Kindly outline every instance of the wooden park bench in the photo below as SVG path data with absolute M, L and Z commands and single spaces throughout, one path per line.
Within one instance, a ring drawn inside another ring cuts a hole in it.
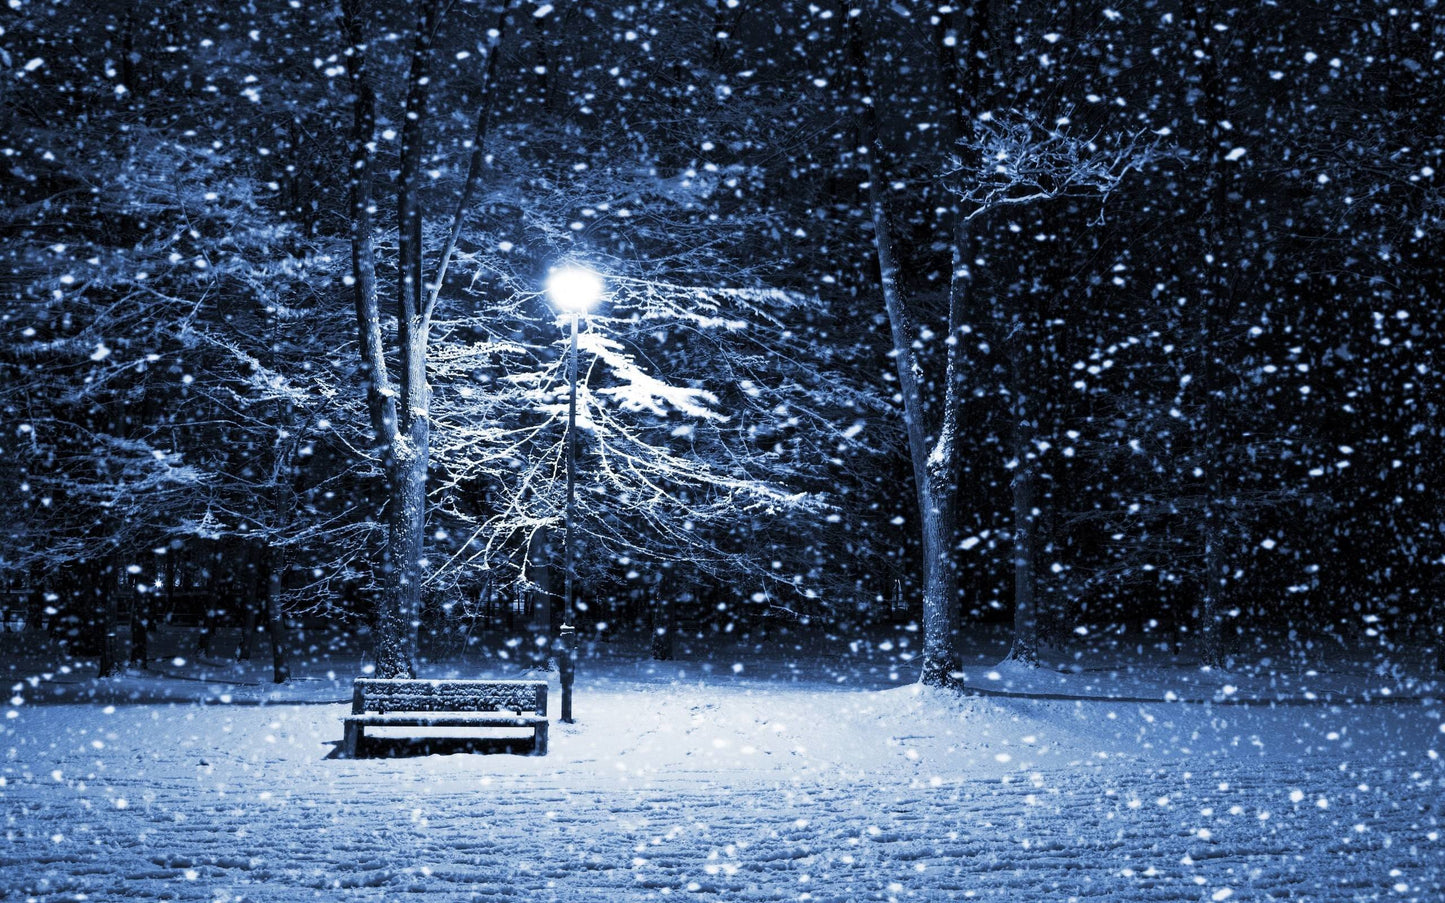
M 546 755 L 548 732 L 547 703 L 547 682 L 531 680 L 448 680 L 359 678 L 354 681 L 352 713 L 343 717 L 344 731 L 342 755 L 354 759 L 363 751 L 365 729 L 369 727 L 474 727 L 528 728 L 533 730 L 533 755 Z

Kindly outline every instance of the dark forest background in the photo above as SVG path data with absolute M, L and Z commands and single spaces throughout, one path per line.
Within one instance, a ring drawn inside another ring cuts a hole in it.
M 945 673 L 953 637 L 989 620 L 1012 623 L 1021 660 L 1113 624 L 1149 630 L 1217 665 L 1251 654 L 1255 638 L 1441 644 L 1445 525 L 1439 509 L 1442 302 L 1445 21 L 1436 2 L 962 2 L 695 0 L 154 3 L 144 0 L 24 0 L 0 10 L 0 493 L 5 514 L 0 564 L 7 610 L 117 664 L 104 638 L 129 618 L 133 635 L 165 618 L 284 632 L 287 622 L 363 625 L 414 617 L 425 639 L 482 622 L 555 622 L 566 332 L 541 291 L 551 265 L 583 261 L 606 276 L 608 300 L 585 324 L 579 573 L 583 627 L 705 618 L 746 626 L 768 619 L 920 620 Z M 424 515 L 402 510 L 417 433 L 385 439 L 387 404 L 398 422 L 424 421 Z M 366 331 L 367 272 L 380 312 Z M 416 549 L 396 544 L 417 516 Z

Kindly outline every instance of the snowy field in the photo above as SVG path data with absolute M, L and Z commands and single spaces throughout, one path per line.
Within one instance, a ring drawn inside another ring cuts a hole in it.
M 998 648 L 975 649 L 968 681 L 1008 695 L 969 697 L 918 688 L 893 639 L 776 639 L 762 650 L 740 645 L 648 663 L 636 643 L 598 644 L 581 665 L 572 726 L 553 723 L 549 756 L 512 755 L 506 742 L 385 740 L 378 757 L 355 761 L 335 757 L 357 657 L 319 650 L 279 692 L 265 684 L 266 664 L 173 657 L 145 673 L 105 682 L 42 664 L 45 652 L 6 634 L 10 697 L 0 724 L 0 796 L 6 827 L 0 854 L 0 900 L 381 900 L 456 901 L 732 900 L 1263 901 L 1445 901 L 1445 707 L 1422 659 L 1402 663 L 1362 654 L 1205 673 L 1160 651 L 1124 645 L 1036 672 L 992 668 Z M 431 675 L 518 677 L 517 667 L 491 653 L 431 665 Z

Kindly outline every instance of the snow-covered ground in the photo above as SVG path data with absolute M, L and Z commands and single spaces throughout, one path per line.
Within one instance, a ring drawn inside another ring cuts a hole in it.
M 984 643 L 969 653 L 968 681 L 998 695 L 970 697 L 913 686 L 903 631 L 860 638 L 797 635 L 684 649 L 677 662 L 647 662 L 637 638 L 591 646 L 578 677 L 575 725 L 553 724 L 549 756 L 509 755 L 506 743 L 385 741 L 378 757 L 355 761 L 335 757 L 358 656 L 321 642 L 279 691 L 262 680 L 268 665 L 186 657 L 179 634 L 157 638 L 169 657 L 150 672 L 98 683 L 80 668 L 60 669 L 37 641 L 6 635 L 9 700 L 0 719 L 1 900 L 636 900 L 682 898 L 732 900 L 1265 901 L 1445 900 L 1445 704 L 1422 659 L 1342 651 L 1208 673 L 1141 643 L 1121 642 L 1032 671 L 996 666 L 1000 646 Z M 516 677 L 520 671 L 498 646 L 428 665 L 430 675 Z

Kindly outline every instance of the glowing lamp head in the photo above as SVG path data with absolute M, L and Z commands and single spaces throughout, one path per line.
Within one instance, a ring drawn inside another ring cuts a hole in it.
M 604 287 L 601 276 L 592 270 L 581 267 L 566 267 L 551 270 L 546 282 L 546 291 L 554 307 L 563 313 L 584 314 L 591 310 L 602 296 Z

